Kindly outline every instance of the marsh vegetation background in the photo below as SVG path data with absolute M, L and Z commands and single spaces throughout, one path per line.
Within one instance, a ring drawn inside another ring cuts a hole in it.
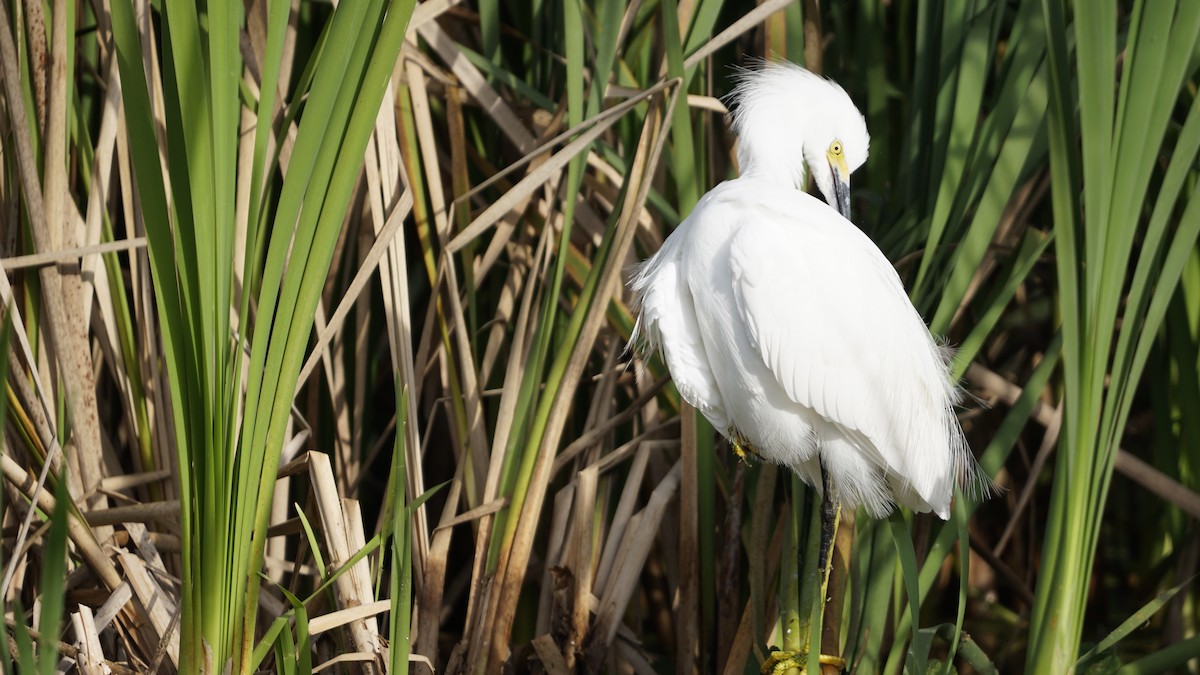
M 1199 2 L 1181 1 L 478 0 L 246 0 L 0 0 L 0 296 L 3 309 L 3 580 L 5 672 L 547 672 L 755 672 L 768 646 L 800 646 L 813 599 L 813 495 L 785 470 L 743 463 L 677 396 L 661 363 L 625 351 L 633 324 L 623 283 L 630 266 L 652 253 L 707 189 L 737 172 L 722 102 L 734 67 L 764 56 L 794 60 L 839 80 L 863 110 L 872 136 L 871 158 L 852 183 L 855 220 L 894 261 L 925 319 L 958 350 L 953 368 L 970 394 L 960 414 L 975 454 L 1004 491 L 980 505 L 959 497 L 950 522 L 900 513 L 888 522 L 861 517 L 842 524 L 830 609 L 816 627 L 858 673 L 923 673 L 945 662 L 964 672 L 1200 672 L 1200 339 Z

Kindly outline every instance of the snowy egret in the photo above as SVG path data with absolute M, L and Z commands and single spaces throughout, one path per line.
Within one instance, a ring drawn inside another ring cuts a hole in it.
M 821 571 L 827 584 L 831 543 L 841 506 L 863 506 L 874 517 L 886 516 L 896 504 L 948 518 L 955 485 L 981 480 L 953 410 L 959 394 L 948 373 L 948 351 L 938 344 L 911 303 L 894 268 L 875 244 L 849 221 L 849 175 L 867 159 L 869 138 L 863 117 L 841 86 L 790 63 L 769 63 L 741 74 L 732 95 L 732 126 L 739 139 L 740 176 L 712 189 L 629 282 L 640 309 L 634 340 L 661 349 L 679 393 L 727 437 L 738 456 L 749 454 L 789 467 L 822 495 Z M 765 673 L 799 665 L 807 655 L 792 655 L 764 665 Z M 803 191 L 807 167 L 828 205 Z M 821 656 L 822 662 L 844 665 L 840 658 Z

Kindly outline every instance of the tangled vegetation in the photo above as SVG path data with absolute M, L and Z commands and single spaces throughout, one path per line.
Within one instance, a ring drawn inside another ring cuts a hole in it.
M 626 352 L 633 325 L 624 282 L 709 188 L 737 171 L 723 103 L 734 67 L 765 56 L 794 60 L 840 81 L 865 113 L 873 148 L 853 187 L 855 221 L 888 253 L 934 332 L 957 347 L 953 371 L 970 394 L 960 415 L 974 452 L 1003 493 L 980 504 L 959 496 L 950 522 L 902 513 L 883 521 L 847 514 L 837 543 L 830 606 L 812 630 L 847 658 L 850 672 L 1006 672 L 1200 672 L 1200 322 L 1200 44 L 1200 4 L 1191 0 L 963 0 L 757 0 L 339 0 L 0 1 L 0 266 L 3 510 L 4 673 L 261 672 L 756 672 L 769 647 L 798 647 L 814 596 L 815 503 L 807 487 L 776 466 L 742 463 L 676 393 L 661 363 Z

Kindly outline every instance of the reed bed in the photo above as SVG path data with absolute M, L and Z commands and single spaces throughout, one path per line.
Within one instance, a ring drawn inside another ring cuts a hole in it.
M 266 1 L 0 1 L 0 257 L 3 580 L 5 673 L 553 673 L 755 672 L 768 651 L 820 639 L 859 673 L 1200 673 L 1200 251 L 1199 2 L 688 0 L 436 0 Z M 855 222 L 888 253 L 933 330 L 955 346 L 954 374 L 969 394 L 959 415 L 977 458 L 1002 491 L 982 504 L 959 494 L 950 522 L 900 512 L 882 521 L 847 513 L 836 546 L 830 605 L 815 601 L 816 506 L 811 491 L 784 469 L 742 462 L 678 394 L 660 360 L 627 349 L 634 322 L 624 284 L 631 266 L 653 253 L 705 191 L 738 170 L 723 103 L 733 69 L 763 57 L 791 59 L 839 80 L 863 110 L 872 136 L 871 160 L 854 178 Z

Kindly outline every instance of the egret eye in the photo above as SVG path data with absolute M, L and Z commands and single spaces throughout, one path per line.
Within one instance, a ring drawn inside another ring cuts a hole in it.
M 834 141 L 830 147 L 831 154 L 838 155 L 842 154 L 842 146 L 840 141 Z

